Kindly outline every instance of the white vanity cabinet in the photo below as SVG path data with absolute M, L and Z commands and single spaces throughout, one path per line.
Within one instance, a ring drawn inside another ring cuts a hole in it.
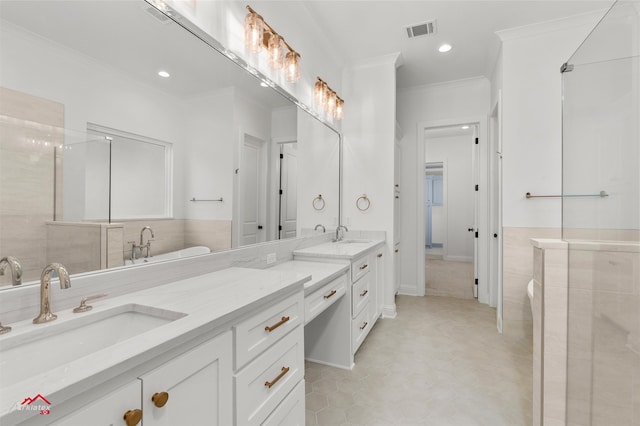
M 201 425 L 199 424 L 227 426 L 233 423 L 232 340 L 231 330 L 206 342 L 142 375 L 137 379 L 105 395 L 99 395 L 100 388 L 90 391 L 97 394 L 91 403 L 50 424 L 58 426 L 117 425 L 171 426 L 181 424 Z
M 284 418 L 304 418 L 304 399 L 300 400 L 292 393 L 296 387 L 304 387 L 304 335 L 303 331 L 304 295 L 300 292 L 256 314 L 234 327 L 236 335 L 236 371 L 234 376 L 236 405 L 235 425 L 261 425 L 272 414 L 277 418 L 276 412 L 281 404 L 288 402 L 289 409 L 283 408 L 280 414 Z
M 351 265 L 351 271 L 352 283 L 351 287 L 352 305 L 352 321 L 351 325 L 352 333 L 352 352 L 355 353 L 366 337 L 373 325 L 373 314 L 370 303 L 371 299 L 375 300 L 375 273 L 370 272 L 375 269 L 375 262 L 372 262 L 372 254 L 367 254 L 354 260 Z
M 151 426 L 196 425 L 201 424 L 225 426 L 231 424 L 233 419 L 232 348 L 232 332 L 228 331 L 223 334 L 175 358 L 140 377 L 142 384 L 142 398 L 143 426 Z

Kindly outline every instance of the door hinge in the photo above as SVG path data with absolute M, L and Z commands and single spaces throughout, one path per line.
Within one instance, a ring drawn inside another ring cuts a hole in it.
M 281 188 L 279 191 L 280 196 L 281 195 L 283 195 L 283 191 Z
M 281 230 L 282 232 L 282 228 L 283 229 L 281 225 L 279 227 L 280 232 Z
M 478 278 L 475 278 L 474 283 L 476 285 L 478 285 Z
M 284 157 L 284 155 L 282 154 L 280 154 L 280 159 L 283 159 Z
M 476 230 L 475 234 L 475 238 L 478 238 L 478 233 Z
M 475 140 L 475 144 L 478 145 L 479 143 L 479 138 L 476 137 Z
M 477 183 L 475 186 L 475 191 L 479 191 L 479 186 Z

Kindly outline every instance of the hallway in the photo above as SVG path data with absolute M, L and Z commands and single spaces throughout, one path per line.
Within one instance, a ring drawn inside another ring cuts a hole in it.
M 356 355 L 356 365 L 352 372 L 307 362 L 305 375 L 306 383 L 306 425 L 396 425 L 400 426 L 421 425 L 446 426 L 514 426 L 531 424 L 532 362 L 532 341 L 511 339 L 496 333 L 495 310 L 475 301 L 440 297 L 421 297 L 397 296 L 398 317 L 393 320 L 379 320 Z

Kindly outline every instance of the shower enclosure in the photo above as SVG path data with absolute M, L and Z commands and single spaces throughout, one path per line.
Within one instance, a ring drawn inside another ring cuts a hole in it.
M 640 95 L 640 1 L 617 1 L 583 43 L 562 68 L 563 94 L 563 162 L 562 235 L 568 246 L 568 334 L 567 357 L 566 424 L 578 426 L 613 425 L 640 426 Z

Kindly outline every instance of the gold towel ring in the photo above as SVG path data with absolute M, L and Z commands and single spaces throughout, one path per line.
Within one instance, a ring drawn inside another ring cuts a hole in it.
M 312 205 L 315 210 L 323 210 L 325 206 L 325 201 L 322 196 L 322 194 L 320 194 L 312 200 Z
M 356 206 L 360 211 L 364 211 L 368 210 L 371 204 L 370 200 L 365 193 L 362 196 L 358 198 L 356 202 Z

